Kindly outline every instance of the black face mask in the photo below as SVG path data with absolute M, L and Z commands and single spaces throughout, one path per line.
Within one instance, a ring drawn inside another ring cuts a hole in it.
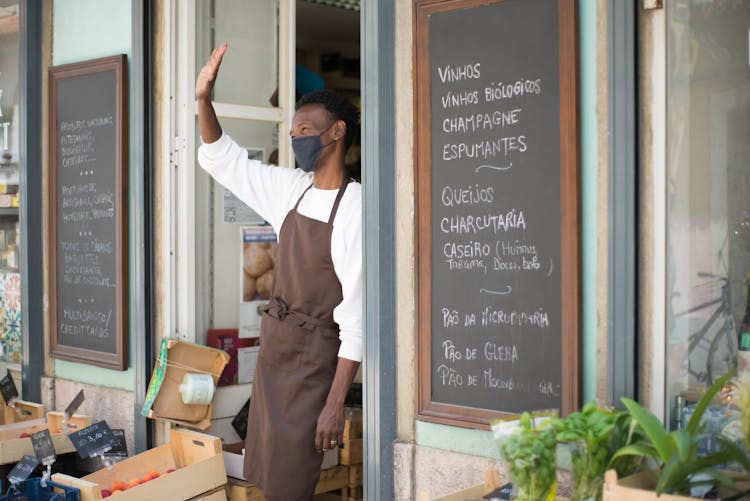
M 335 139 L 324 145 L 321 139 L 321 135 L 312 135 L 310 136 L 299 136 L 292 139 L 292 148 L 299 168 L 306 172 L 314 171 L 323 149 L 333 143 Z M 332 125 L 322 133 L 327 132 L 334 125 Z

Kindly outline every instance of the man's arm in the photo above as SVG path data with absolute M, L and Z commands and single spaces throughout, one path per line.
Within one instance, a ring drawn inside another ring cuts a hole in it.
M 316 450 L 321 452 L 342 443 L 345 418 L 344 405 L 346 396 L 360 364 L 359 362 L 339 357 L 335 375 L 326 403 L 318 419 L 315 442 Z
M 227 44 L 223 43 L 222 45 L 214 49 L 211 54 L 207 63 L 202 67 L 197 78 L 195 92 L 198 108 L 198 119 L 200 132 L 202 140 L 206 143 L 212 143 L 218 140 L 222 134 L 222 130 L 211 102 L 211 92 L 213 88 L 223 56 L 227 49 Z

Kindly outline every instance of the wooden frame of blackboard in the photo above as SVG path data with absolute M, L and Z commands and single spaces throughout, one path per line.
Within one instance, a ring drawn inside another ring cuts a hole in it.
M 128 129 L 127 88 L 127 55 L 120 54 L 112 56 L 63 65 L 49 68 L 49 162 L 47 190 L 48 215 L 47 232 L 48 241 L 47 264 L 49 272 L 48 289 L 48 321 L 51 357 L 118 370 L 127 370 L 128 280 L 127 228 L 128 221 L 127 202 L 127 135 Z M 115 190 L 115 257 L 117 265 L 116 276 L 115 348 L 114 353 L 88 349 L 60 343 L 58 335 L 58 328 L 57 209 L 57 139 L 58 135 L 57 110 L 57 83 L 63 79 L 104 72 L 115 72 L 115 102 L 116 115 L 114 119 L 116 141 Z
M 413 53 L 415 74 L 414 83 L 415 104 L 414 108 L 415 222 L 416 279 L 417 299 L 416 327 L 417 367 L 417 419 L 427 422 L 478 429 L 489 429 L 490 420 L 511 415 L 502 412 L 436 402 L 432 401 L 432 327 L 431 323 L 432 275 L 431 142 L 429 16 L 438 13 L 499 3 L 506 0 L 414 0 L 414 26 L 415 40 Z M 566 415 L 580 407 L 581 392 L 580 341 L 580 213 L 579 190 L 580 185 L 576 17 L 575 0 L 557 0 L 559 27 L 558 51 L 559 57 L 561 240 L 561 303 L 562 369 L 561 380 L 562 414 Z

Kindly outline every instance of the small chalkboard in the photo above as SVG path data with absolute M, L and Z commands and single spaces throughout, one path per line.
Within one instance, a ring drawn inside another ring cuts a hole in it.
M 64 415 L 69 419 L 73 416 L 85 399 L 83 390 L 80 390 L 79 392 L 73 400 L 68 406 L 65 410 Z
M 8 372 L 0 381 L 0 392 L 5 403 L 8 405 L 19 396 L 19 394 L 12 375 Z
M 128 454 L 127 446 L 124 429 L 112 429 L 112 434 L 114 435 L 115 441 L 111 449 L 105 453 L 106 456 L 127 456 Z
M 128 265 L 127 242 L 127 147 L 127 58 L 125 54 L 53 67 L 49 72 L 50 97 L 49 101 L 48 240 L 50 354 L 54 357 L 120 370 L 127 369 Z
M 575 0 L 416 0 L 416 92 L 415 135 L 416 169 L 417 297 L 418 419 L 449 425 L 488 429 L 489 420 L 526 411 L 556 409 L 563 415 L 579 406 L 579 240 Z
M 71 433 L 69 437 L 81 458 L 85 459 L 97 455 L 101 455 L 111 450 L 117 440 L 106 421 L 100 421 L 82 430 Z
M 512 499 L 513 483 L 507 483 L 502 486 L 484 496 L 483 499 L 486 499 L 490 501 L 507 501 Z
M 25 481 L 33 472 L 40 462 L 36 457 L 29 455 L 24 455 L 21 460 L 17 463 L 7 476 L 8 479 L 11 484 L 16 484 Z
M 30 437 L 34 451 L 39 461 L 44 464 L 51 464 L 56 458 L 56 451 L 49 430 L 45 429 L 32 435 Z

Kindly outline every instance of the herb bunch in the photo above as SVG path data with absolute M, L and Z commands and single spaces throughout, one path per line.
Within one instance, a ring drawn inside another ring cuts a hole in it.
M 523 413 L 519 421 L 519 429 L 513 434 L 509 435 L 498 441 L 501 454 L 508 464 L 510 476 L 517 489 L 517 500 L 536 501 L 554 498 L 556 483 L 555 437 L 553 428 L 545 427 L 538 430 L 533 427 L 531 416 L 527 413 Z

